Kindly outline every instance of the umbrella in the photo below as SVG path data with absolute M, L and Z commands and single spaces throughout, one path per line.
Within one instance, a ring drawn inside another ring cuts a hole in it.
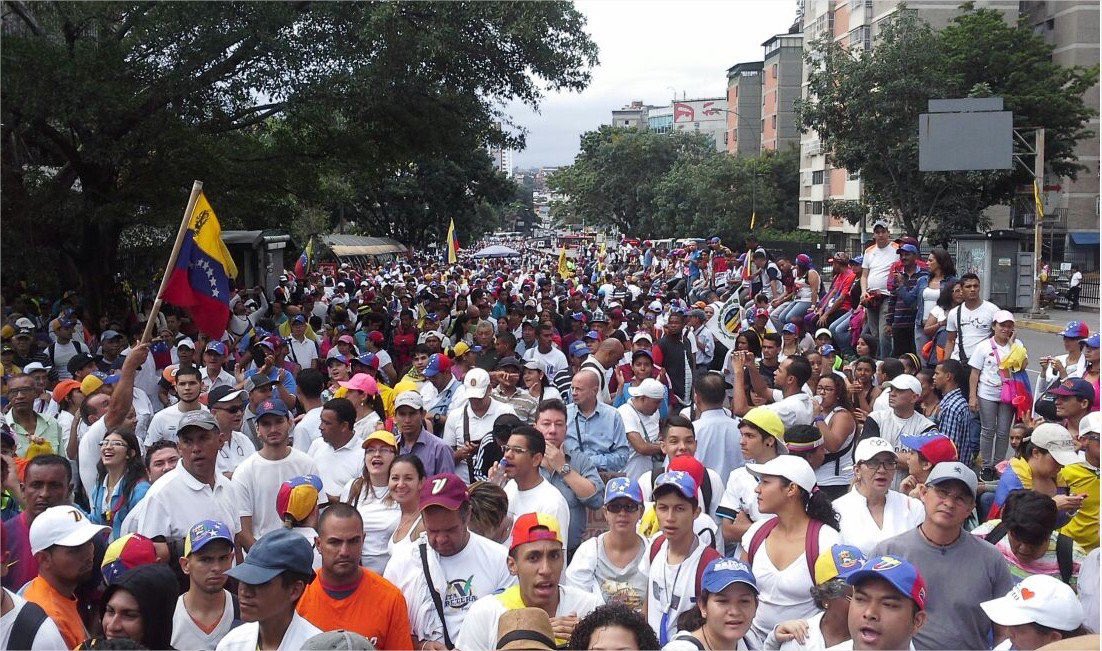
M 521 253 L 511 248 L 500 245 L 491 245 L 476 252 L 472 257 L 477 258 L 496 258 L 517 257 L 521 256 Z

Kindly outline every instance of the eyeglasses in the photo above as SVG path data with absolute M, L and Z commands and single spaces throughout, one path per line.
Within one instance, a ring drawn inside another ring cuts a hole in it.
M 112 447 L 119 448 L 124 448 L 128 447 L 127 443 L 123 441 L 111 440 L 103 440 L 98 443 L 100 448 Z
M 632 501 L 628 501 L 626 502 L 614 502 L 605 506 L 605 508 L 609 513 L 616 514 L 623 512 L 634 513 L 640 509 L 641 505 Z
M 29 387 L 21 387 L 17 388 L 12 388 L 8 390 L 9 395 L 33 394 L 38 392 L 37 388 Z
M 974 500 L 970 494 L 959 493 L 948 491 L 941 487 L 935 486 L 933 489 L 935 495 L 939 500 L 946 501 L 951 501 L 956 505 L 967 506 Z
M 516 446 L 504 445 L 502 449 L 504 453 L 523 454 L 527 454 L 530 452 L 528 449 Z
M 232 407 L 217 407 L 214 409 L 224 411 L 231 414 L 236 414 L 244 412 L 244 406 L 239 405 Z
M 371 447 L 366 449 L 365 454 L 368 456 L 383 456 L 396 454 L 395 450 L 391 448 L 385 447 Z
M 891 471 L 896 469 L 898 465 L 898 461 L 894 460 L 882 461 L 865 461 L 864 464 L 869 468 L 875 471 L 882 469 Z

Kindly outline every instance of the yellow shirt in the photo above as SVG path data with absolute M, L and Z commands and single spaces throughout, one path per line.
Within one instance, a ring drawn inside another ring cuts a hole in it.
M 1100 486 L 1099 470 L 1083 462 L 1066 466 L 1060 471 L 1059 478 L 1062 483 L 1067 485 L 1070 495 L 1087 494 L 1080 508 L 1068 523 L 1060 531 L 1081 545 L 1088 552 L 1099 546 L 1099 536 Z

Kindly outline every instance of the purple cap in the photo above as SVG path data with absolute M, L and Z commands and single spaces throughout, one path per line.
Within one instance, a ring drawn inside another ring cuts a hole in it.
M 423 483 L 419 499 L 419 509 L 423 510 L 430 506 L 439 506 L 452 511 L 458 510 L 463 504 L 469 502 L 469 498 L 466 485 L 461 478 L 453 473 L 443 473 L 426 478 Z
M 257 407 L 256 416 L 258 420 L 265 415 L 274 414 L 284 417 L 287 417 L 289 413 L 288 409 L 281 399 L 277 398 L 272 398 L 263 402 Z
M 1057 386 L 1049 390 L 1048 393 L 1058 396 L 1073 397 L 1083 399 L 1093 400 L 1094 396 L 1094 389 L 1092 384 L 1087 380 L 1078 377 L 1066 379 Z
M 587 338 L 596 340 L 600 340 L 600 334 L 595 330 L 591 330 L 586 332 L 583 336 L 583 338 Z

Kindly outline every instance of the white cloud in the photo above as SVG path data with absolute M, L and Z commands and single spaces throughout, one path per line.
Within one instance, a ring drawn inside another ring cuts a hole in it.
M 551 93 L 544 99 L 538 114 L 519 104 L 508 105 L 507 110 L 517 124 L 527 130 L 527 149 L 514 155 L 517 167 L 569 164 L 576 153 L 580 135 L 609 121 L 611 110 L 636 100 L 658 105 L 668 102 L 676 91 L 677 97 L 721 97 L 726 95 L 726 69 L 737 63 L 762 59 L 761 43 L 777 33 L 786 33 L 794 20 L 797 7 L 795 0 L 647 1 L 590 0 L 575 3 L 587 19 L 586 29 L 599 47 L 600 65 L 594 68 L 591 85 L 581 93 Z

